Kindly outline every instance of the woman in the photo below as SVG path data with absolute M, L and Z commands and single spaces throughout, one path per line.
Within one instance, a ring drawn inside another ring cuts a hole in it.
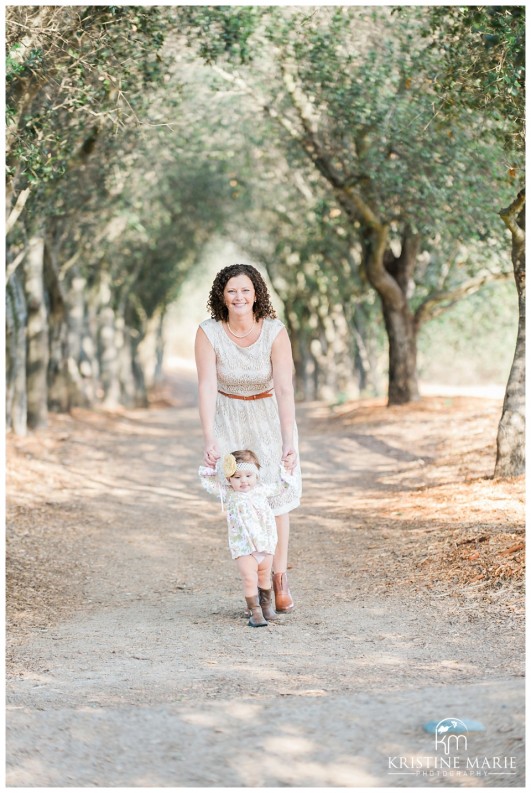
M 225 268 L 216 275 L 207 304 L 212 318 L 201 323 L 196 336 L 195 350 L 199 387 L 199 410 L 204 439 L 204 465 L 214 467 L 218 459 L 236 449 L 251 449 L 262 462 L 262 480 L 267 484 L 277 482 L 280 461 L 295 478 L 294 485 L 270 499 L 270 503 L 277 524 L 278 542 L 273 562 L 273 583 L 276 611 L 289 613 L 294 606 L 287 580 L 287 565 L 289 534 L 289 512 L 300 504 L 301 478 L 298 457 L 298 440 L 292 379 L 293 363 L 289 338 L 283 323 L 277 319 L 264 281 L 259 272 L 251 265 L 237 264 Z

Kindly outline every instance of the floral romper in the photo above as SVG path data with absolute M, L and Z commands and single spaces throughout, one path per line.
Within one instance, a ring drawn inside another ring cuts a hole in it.
M 200 466 L 198 471 L 203 487 L 211 494 L 218 496 L 225 505 L 228 527 L 228 537 L 229 547 L 233 560 L 243 555 L 274 554 L 277 542 L 277 534 L 276 523 L 268 499 L 281 493 L 293 485 L 293 477 L 286 473 L 282 467 L 281 480 L 272 485 L 258 484 L 247 492 L 239 492 L 232 489 L 227 481 L 218 476 L 216 469 Z

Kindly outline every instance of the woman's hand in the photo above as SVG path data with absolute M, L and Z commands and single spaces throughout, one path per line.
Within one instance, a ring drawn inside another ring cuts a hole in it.
M 221 456 L 216 442 L 215 440 L 209 442 L 205 445 L 204 452 L 204 462 L 207 467 L 215 468 L 218 460 Z
M 297 461 L 297 453 L 295 449 L 292 445 L 285 445 L 283 447 L 281 460 L 283 464 L 286 471 L 291 474 L 295 468 Z

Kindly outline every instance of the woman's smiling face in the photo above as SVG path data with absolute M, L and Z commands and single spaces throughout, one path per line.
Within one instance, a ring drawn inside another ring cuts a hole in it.
M 242 274 L 229 279 L 224 289 L 224 297 L 225 303 L 228 309 L 235 317 L 244 316 L 252 311 L 255 298 L 255 292 L 253 284 L 251 280 L 248 276 Z

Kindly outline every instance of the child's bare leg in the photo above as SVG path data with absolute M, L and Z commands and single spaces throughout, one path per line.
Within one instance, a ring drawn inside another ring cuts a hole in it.
M 244 591 L 244 596 L 249 597 L 257 594 L 258 590 L 258 564 L 256 559 L 251 555 L 239 556 L 235 561 L 242 580 Z
M 267 554 L 263 560 L 258 565 L 258 586 L 260 589 L 267 590 L 271 589 L 271 574 L 273 558 L 273 554 Z

